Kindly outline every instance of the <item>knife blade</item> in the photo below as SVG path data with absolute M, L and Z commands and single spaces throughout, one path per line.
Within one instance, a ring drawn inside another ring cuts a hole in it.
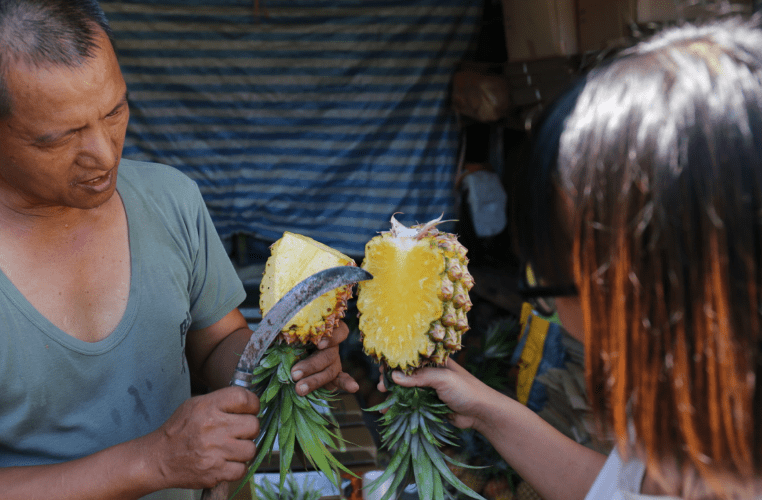
M 287 293 L 267 312 L 250 338 L 241 356 L 231 381 L 231 385 L 237 385 L 247 388 L 251 385 L 252 373 L 267 349 L 287 323 L 302 309 L 319 296 L 341 286 L 371 279 L 372 275 L 359 267 L 349 266 L 339 266 L 318 272 L 300 282 Z

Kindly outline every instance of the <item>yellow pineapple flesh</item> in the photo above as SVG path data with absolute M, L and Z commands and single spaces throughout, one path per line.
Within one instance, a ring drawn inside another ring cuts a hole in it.
M 351 258 L 309 237 L 284 231 L 283 236 L 271 246 L 271 255 L 267 260 L 264 274 L 260 286 L 260 308 L 263 316 L 289 291 L 297 284 L 314 273 L 333 267 L 356 264 Z M 344 317 L 347 304 L 347 300 L 351 298 L 352 286 L 346 285 L 320 296 L 299 312 L 280 333 L 287 343 L 299 342 L 304 343 L 312 342 L 316 344 L 325 336 L 329 336 L 340 319 Z
M 468 293 L 474 283 L 467 269 L 466 249 L 457 240 L 456 236 L 435 229 L 441 218 L 428 223 L 407 228 L 392 217 L 392 229 L 372 239 L 367 245 L 362 267 L 373 275 L 374 279 L 358 285 L 358 306 L 364 348 L 367 354 L 385 362 L 391 368 L 409 372 L 419 366 L 442 364 L 452 352 L 461 348 L 461 335 L 468 330 L 467 313 L 472 306 Z

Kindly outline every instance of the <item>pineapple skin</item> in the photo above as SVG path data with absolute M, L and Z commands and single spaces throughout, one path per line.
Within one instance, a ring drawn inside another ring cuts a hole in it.
M 421 366 L 443 364 L 451 353 L 461 350 L 461 335 L 469 329 L 467 312 L 473 307 L 468 293 L 475 284 L 468 270 L 467 250 L 457 239 L 457 235 L 439 231 L 436 227 L 440 219 L 406 228 L 392 217 L 392 229 L 373 238 L 367 244 L 362 267 L 373 275 L 375 279 L 358 284 L 358 308 L 360 315 L 359 328 L 362 334 L 365 353 L 393 369 L 399 369 L 409 373 Z
M 266 263 L 263 277 L 260 286 L 260 310 L 263 316 L 272 308 L 277 301 L 299 282 L 317 272 L 332 267 L 345 265 L 357 266 L 353 259 L 309 237 L 288 232 L 284 232 L 283 236 L 270 247 L 271 254 Z M 302 343 L 318 344 L 323 337 L 330 337 L 334 328 L 345 315 L 348 300 L 352 298 L 352 285 L 345 285 L 327 293 L 316 299 L 298 313 L 281 332 L 280 336 L 287 344 Z

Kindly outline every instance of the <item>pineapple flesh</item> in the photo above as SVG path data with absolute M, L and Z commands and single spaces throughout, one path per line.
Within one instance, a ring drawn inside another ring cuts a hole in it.
M 357 307 L 360 312 L 360 324 L 365 352 L 393 369 L 400 369 L 409 373 L 419 366 L 441 365 L 451 353 L 461 349 L 461 335 L 469 328 L 466 314 L 472 306 L 468 293 L 475 283 L 467 269 L 467 251 L 454 235 L 435 229 L 442 217 L 426 224 L 407 228 L 392 217 L 392 228 L 371 240 L 367 245 L 362 267 L 373 275 L 375 279 L 359 284 Z
M 297 442 L 305 458 L 339 486 L 337 470 L 349 471 L 333 457 L 331 450 L 339 448 L 344 442 L 334 430 L 338 427 L 330 412 L 330 403 L 335 399 L 327 389 L 320 388 L 305 396 L 298 396 L 290 371 L 294 364 L 308 355 L 320 340 L 331 335 L 334 328 L 344 316 L 348 300 L 352 294 L 352 285 L 347 285 L 333 290 L 315 299 L 292 318 L 276 340 L 267 350 L 262 360 L 253 373 L 253 384 L 260 399 L 260 433 L 257 439 L 257 454 L 242 485 L 254 474 L 266 457 L 272 453 L 276 437 L 279 445 L 280 482 L 279 489 L 283 489 L 287 475 L 291 468 Z M 286 231 L 270 248 L 271 254 L 267 261 L 260 287 L 260 309 L 263 316 L 293 287 L 314 273 L 333 267 L 356 264 L 351 258 L 311 238 Z
M 440 500 L 451 497 L 450 487 L 465 495 L 480 500 L 484 499 L 457 478 L 448 467 L 448 463 L 468 467 L 445 454 L 441 447 L 445 444 L 453 445 L 453 431 L 447 423 L 447 414 L 451 412 L 431 388 L 397 386 L 391 380 L 390 371 L 396 369 L 411 373 L 420 367 L 442 365 L 450 355 L 461 348 L 461 335 L 468 330 L 467 313 L 472 306 L 468 293 L 475 283 L 467 269 L 467 251 L 454 235 L 436 229 L 442 218 L 407 228 L 392 216 L 390 231 L 382 233 L 367 243 L 362 267 L 373 275 L 374 279 L 359 284 L 357 304 L 360 316 L 359 324 L 365 352 L 376 359 L 385 369 L 385 383 L 391 392 L 390 398 L 368 411 L 386 411 L 381 418 L 381 442 L 391 455 L 390 463 L 383 474 L 366 487 L 372 492 L 392 477 L 391 488 L 382 496 L 385 500 L 398 496 L 410 481 L 415 481 L 421 500 Z
M 260 286 L 260 308 L 263 316 L 289 291 L 301 281 L 317 272 L 333 267 L 356 264 L 351 258 L 317 241 L 305 236 L 284 231 L 283 236 L 271 246 L 271 256 L 267 260 L 264 274 Z M 329 336 L 340 319 L 344 317 L 347 301 L 352 295 L 352 285 L 346 285 L 320 296 L 299 312 L 281 332 L 282 338 L 289 344 L 297 342 L 317 344 L 324 336 Z

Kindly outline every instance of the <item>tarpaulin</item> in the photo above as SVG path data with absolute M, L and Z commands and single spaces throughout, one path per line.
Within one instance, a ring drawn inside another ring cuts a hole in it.
M 391 214 L 407 224 L 455 214 L 454 176 L 458 143 L 457 125 L 449 101 L 449 86 L 457 64 L 472 46 L 481 20 L 481 0 L 260 0 L 257 13 L 251 0 L 103 0 L 101 4 L 114 29 L 118 56 L 128 87 L 131 112 L 124 157 L 165 163 L 180 169 L 198 183 L 221 237 L 242 233 L 273 242 L 286 230 L 305 234 L 355 257 L 364 254 L 364 244 L 379 231 L 388 229 Z

